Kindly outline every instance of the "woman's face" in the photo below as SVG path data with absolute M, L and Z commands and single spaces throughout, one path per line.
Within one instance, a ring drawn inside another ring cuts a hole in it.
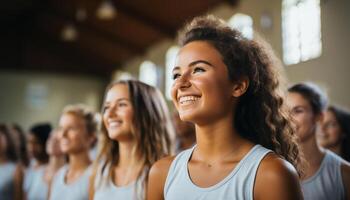
M 324 119 L 322 125 L 322 131 L 321 131 L 317 134 L 317 138 L 320 145 L 325 148 L 335 147 L 336 146 L 341 145 L 341 144 L 343 138 L 343 134 L 340 125 L 337 120 L 333 112 L 331 111 L 326 111 L 324 117 Z
M 38 138 L 33 134 L 29 134 L 27 138 L 27 145 L 28 153 L 30 157 L 36 159 L 41 160 L 43 156 L 45 156 L 44 150 L 45 152 L 45 147 L 41 144 Z
M 290 92 L 287 97 L 287 101 L 291 109 L 291 113 L 295 123 L 296 127 L 296 133 L 300 142 L 302 142 L 306 141 L 310 138 L 314 137 L 314 136 L 316 132 L 317 122 L 317 118 L 313 112 L 312 108 L 309 102 L 303 96 L 298 93 L 294 92 Z
M 116 141 L 131 140 L 133 137 L 133 114 L 134 116 L 133 107 L 130 98 L 128 86 L 124 84 L 116 84 L 108 91 L 105 99 L 103 111 L 103 123 L 107 130 L 109 138 Z
M 88 133 L 85 120 L 82 118 L 74 114 L 68 113 L 62 115 L 59 121 L 59 126 L 57 132 L 60 144 L 60 147 L 63 153 L 70 154 L 80 153 L 80 152 L 84 151 L 88 151 L 90 148 L 91 143 L 93 139 L 93 135 Z
M 214 122 L 220 118 L 227 116 L 232 117 L 232 110 L 233 103 L 232 92 L 234 85 L 228 78 L 228 71 L 227 67 L 224 63 L 221 54 L 211 45 L 207 42 L 203 41 L 195 41 L 187 44 L 179 51 L 173 71 L 173 75 L 174 83 L 171 92 L 173 102 L 179 113 L 180 118 L 184 121 L 189 121 L 197 124 Z
M 63 155 L 63 153 L 60 146 L 60 141 L 57 132 L 53 131 L 53 133 L 52 131 L 48 140 L 47 139 L 46 151 L 48 155 L 53 156 L 58 156 Z

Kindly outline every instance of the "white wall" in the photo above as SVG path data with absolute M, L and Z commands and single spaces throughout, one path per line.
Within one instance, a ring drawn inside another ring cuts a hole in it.
M 100 108 L 100 104 L 104 90 L 105 82 L 95 78 L 76 76 L 67 76 L 37 73 L 17 73 L 0 71 L 0 122 L 5 123 L 11 123 L 15 122 L 27 129 L 34 123 L 41 122 L 50 122 L 54 125 L 56 125 L 61 112 L 66 104 L 84 103 L 88 105 L 97 112 Z

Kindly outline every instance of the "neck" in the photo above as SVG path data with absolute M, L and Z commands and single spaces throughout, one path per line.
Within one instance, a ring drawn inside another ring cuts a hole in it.
M 197 150 L 202 156 L 201 157 L 205 160 L 209 160 L 213 158 L 222 156 L 224 154 L 228 154 L 226 153 L 233 150 L 232 155 L 240 155 L 242 150 L 253 146 L 253 144 L 245 139 L 242 138 L 235 129 L 232 122 L 232 118 L 227 117 L 222 120 L 212 124 L 206 126 L 202 126 L 196 125 Z M 241 148 L 245 146 L 247 148 Z
M 54 170 L 58 169 L 64 165 L 65 163 L 65 156 L 63 155 L 59 156 L 50 156 L 48 167 Z
M 69 154 L 69 165 L 70 171 L 77 171 L 84 170 L 90 165 L 91 161 L 89 157 L 88 151 L 82 151 L 82 152 L 71 154 Z
M 300 148 L 302 152 L 307 163 L 311 164 L 312 163 L 318 162 L 321 160 L 322 160 L 324 154 L 321 150 L 317 144 L 315 136 L 313 136 L 307 140 L 299 143 Z
M 195 134 L 190 134 L 186 135 L 179 137 L 179 142 L 181 150 L 182 149 L 187 149 L 191 147 L 192 147 L 196 140 L 196 138 Z
M 125 168 L 127 168 L 133 165 L 135 165 L 140 158 L 140 157 L 135 151 L 135 155 L 133 152 L 135 145 L 136 145 L 134 141 L 130 141 L 126 142 L 119 142 L 119 156 L 118 167 Z
M 342 155 L 341 146 L 342 145 L 337 145 L 335 146 L 329 147 L 328 149 L 340 156 Z
M 299 142 L 300 150 L 302 151 L 305 161 L 306 164 L 304 177 L 302 179 L 304 180 L 314 175 L 319 168 L 321 164 L 325 154 L 320 148 L 317 144 L 316 139 L 314 134 L 312 137 L 302 142 Z

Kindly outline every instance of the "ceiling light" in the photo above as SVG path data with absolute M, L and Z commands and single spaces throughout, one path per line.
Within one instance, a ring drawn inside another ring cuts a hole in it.
M 96 14 L 98 18 L 104 20 L 108 20 L 113 19 L 116 15 L 117 13 L 115 8 L 112 2 L 108 0 L 104 0 L 101 4 L 97 10 Z
M 65 41 L 70 42 L 75 41 L 78 37 L 78 32 L 76 28 L 73 24 L 68 24 L 62 29 L 61 36 L 62 40 Z

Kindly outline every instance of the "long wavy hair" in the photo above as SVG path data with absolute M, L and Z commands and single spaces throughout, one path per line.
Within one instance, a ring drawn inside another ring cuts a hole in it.
M 175 134 L 167 106 L 162 94 L 158 89 L 136 80 L 125 80 L 113 83 L 108 86 L 105 93 L 105 99 L 109 90 L 116 85 L 120 84 L 127 85 L 129 92 L 129 96 L 132 106 L 134 112 L 132 126 L 133 133 L 132 133 L 136 140 L 136 144 L 133 153 L 141 156 L 142 169 L 138 175 L 137 181 L 142 175 L 146 175 L 142 184 L 145 188 L 148 177 L 148 172 L 152 164 L 164 156 L 171 155 L 173 152 L 171 141 Z M 118 141 L 113 140 L 108 137 L 107 129 L 102 122 L 101 124 L 101 132 L 99 144 L 100 149 L 95 164 L 93 177 L 96 176 L 96 173 L 100 173 L 100 178 L 108 165 L 116 166 L 119 161 L 119 145 Z M 109 172 L 109 179 L 113 177 L 112 169 Z M 101 166 L 101 170 L 97 170 L 98 166 Z M 103 114 L 103 105 L 101 113 Z
M 340 106 L 330 105 L 327 110 L 333 113 L 341 129 L 342 133 L 344 136 L 344 137 L 341 144 L 341 154 L 340 156 L 349 162 L 350 160 L 350 112 L 344 109 L 339 107 Z
M 2 152 L 0 153 L 4 153 L 7 160 L 7 161 L 12 162 L 17 162 L 18 158 L 17 150 L 16 152 L 16 147 L 14 141 L 14 139 L 10 133 L 9 129 L 8 128 L 5 124 L 0 124 L 0 134 L 4 135 L 4 138 L 6 143 L 6 147 L 5 152 Z
M 260 39 L 250 40 L 242 36 L 240 32 L 230 27 L 224 21 L 210 15 L 208 16 L 196 17 L 179 32 L 179 45 L 183 46 L 193 41 L 205 41 L 212 45 L 221 55 L 223 61 L 227 67 L 229 75 L 229 79 L 234 82 L 245 76 L 249 79 L 249 85 L 247 90 L 239 99 L 234 115 L 234 126 L 241 136 L 256 144 L 259 144 L 273 151 L 294 165 L 301 175 L 301 160 L 298 147 L 296 143 L 295 132 L 290 122 L 290 116 L 284 102 L 285 89 L 281 87 L 281 74 L 282 70 L 280 61 L 276 57 L 268 44 Z
M 12 124 L 8 126 L 11 133 L 18 141 L 17 142 L 16 149 L 19 161 L 23 166 L 28 167 L 29 165 L 29 160 L 27 148 L 26 143 L 26 136 L 22 128 L 17 124 Z M 15 142 L 16 144 L 16 141 Z

